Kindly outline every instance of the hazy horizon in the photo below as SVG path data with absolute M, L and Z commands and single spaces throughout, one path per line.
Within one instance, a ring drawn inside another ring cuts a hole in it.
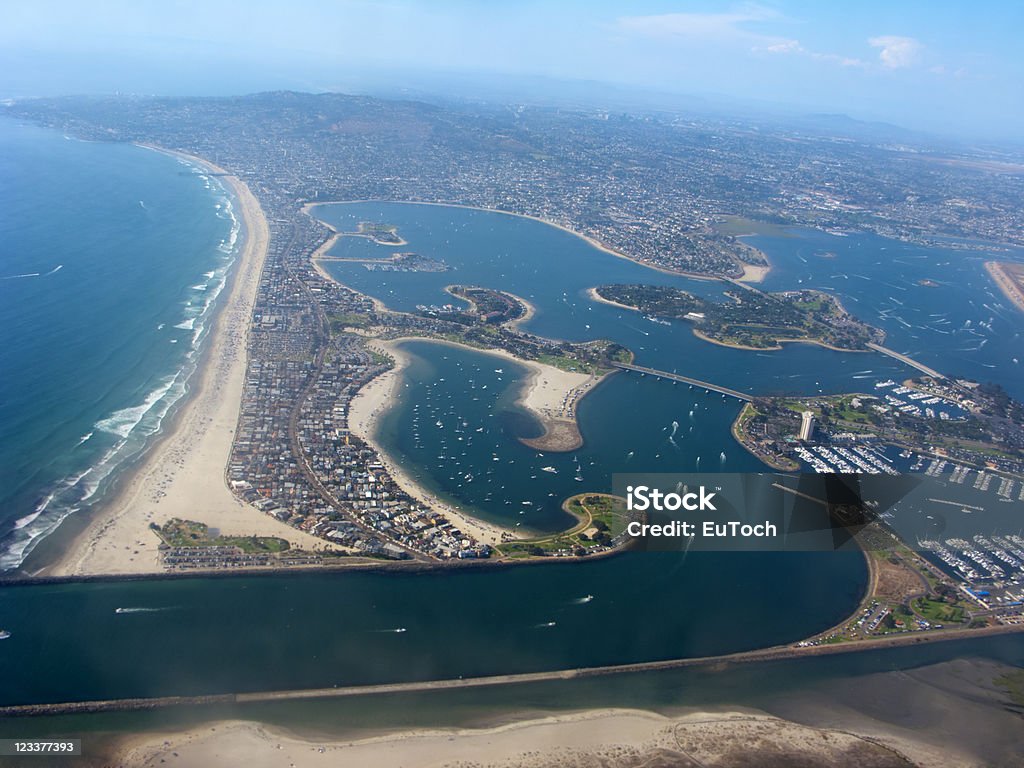
M 662 94 L 686 109 L 737 107 L 781 113 L 836 113 L 944 136 L 1018 141 L 1024 127 L 1021 88 L 1024 64 L 1014 39 L 1024 11 L 1012 3 L 994 3 L 982 8 L 910 2 L 895 7 L 874 1 L 843 9 L 795 0 L 760 3 L 602 2 L 514 0 L 496 6 L 457 0 L 330 3 L 302 0 L 285 9 L 274 3 L 199 2 L 146 6 L 116 0 L 90 4 L 44 0 L 0 11 L 0 98 L 116 93 L 174 96 L 232 95 L 278 89 L 372 93 L 437 93 L 469 98 L 505 96 L 514 101 L 549 98 L 564 85 L 570 95 L 606 84 L 608 93 Z

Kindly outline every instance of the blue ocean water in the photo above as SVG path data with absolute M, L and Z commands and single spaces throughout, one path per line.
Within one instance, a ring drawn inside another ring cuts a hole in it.
M 143 451 L 188 386 L 214 305 L 233 257 L 239 226 L 222 183 L 178 159 L 135 146 L 83 142 L 46 130 L 4 119 L 0 121 L 0 571 L 18 566 L 38 541 L 68 515 L 100 500 L 117 474 Z

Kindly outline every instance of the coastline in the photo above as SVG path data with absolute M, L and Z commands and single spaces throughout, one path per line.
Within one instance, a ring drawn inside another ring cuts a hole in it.
M 302 210 L 312 216 L 310 210 L 320 205 L 370 203 L 389 203 L 459 208 L 500 214 L 533 220 L 555 228 L 584 240 L 594 248 L 614 256 L 662 273 L 701 280 L 716 281 L 726 279 L 722 277 L 671 269 L 651 264 L 625 254 L 610 247 L 595 238 L 577 231 L 563 224 L 533 215 L 486 207 L 454 203 L 401 200 L 379 200 L 361 199 L 359 200 L 329 200 L 303 203 Z M 321 219 L 314 217 L 318 221 L 325 223 Z M 319 248 L 316 254 L 320 254 Z
M 158 553 L 159 540 L 149 528 L 150 523 L 161 524 L 174 517 L 196 520 L 229 534 L 275 536 L 288 540 L 292 546 L 310 549 L 324 545 L 320 540 L 288 526 L 240 502 L 227 487 L 225 473 L 240 409 L 246 366 L 246 340 L 269 239 L 268 225 L 258 202 L 241 179 L 201 158 L 148 145 L 140 145 L 199 165 L 221 176 L 238 206 L 241 224 L 239 252 L 228 279 L 220 306 L 216 308 L 207 343 L 183 401 L 168 426 L 108 502 L 104 503 L 84 531 L 74 539 L 57 561 L 44 567 L 36 576 L 58 576 L 162 573 Z
M 762 283 L 768 275 L 771 269 L 770 264 L 766 266 L 742 263 L 743 274 L 737 278 L 737 281 L 747 283 Z
M 633 312 L 639 312 L 639 310 L 635 307 L 611 300 L 604 297 L 599 293 L 596 286 L 587 289 L 587 296 L 593 301 Z
M 757 347 L 723 342 L 712 338 L 703 333 L 694 325 L 691 329 L 692 333 L 701 340 L 724 347 L 735 349 L 761 352 L 782 350 L 785 343 L 800 343 L 815 344 L 831 351 L 856 353 L 867 352 L 872 350 L 859 350 L 838 348 L 816 339 L 776 339 L 777 345 L 769 347 Z M 594 301 L 640 314 L 639 308 L 604 298 L 598 293 L 597 287 L 587 288 L 587 295 Z
M 739 263 L 743 273 L 735 281 L 750 284 L 758 284 L 763 282 L 769 274 L 773 266 L 767 254 L 761 249 L 746 242 L 745 238 L 759 234 L 756 232 L 752 232 L 747 235 L 742 235 L 736 236 L 736 241 L 744 247 L 760 256 L 766 262 L 762 265 L 757 265 L 744 262 Z
M 1004 296 L 1020 311 L 1024 311 L 1024 288 L 1021 281 L 1024 281 L 1024 269 L 1021 265 L 995 261 L 985 261 L 985 268 Z M 1010 266 L 1016 266 L 1023 271 L 1018 273 L 1020 279 L 1015 279 L 1011 273 Z
M 530 377 L 522 395 L 516 402 L 535 415 L 544 427 L 544 433 L 536 438 L 522 438 L 521 442 L 539 451 L 552 452 L 566 452 L 576 450 L 583 444 L 576 417 L 576 407 L 579 401 L 609 373 L 597 376 L 568 372 L 546 365 L 521 359 L 499 349 L 467 348 L 502 357 L 530 368 Z M 312 253 L 311 259 L 317 273 L 330 282 L 341 284 L 323 266 L 320 259 L 333 245 L 341 235 L 335 228 L 312 214 L 317 205 L 337 204 L 337 200 L 312 203 L 308 201 L 302 205 L 302 211 L 336 233 Z M 624 255 L 609 249 L 599 242 L 559 224 L 528 215 L 464 205 L 447 206 L 499 213 L 530 219 L 552 226 L 583 239 L 598 249 L 619 257 L 635 261 Z M 528 301 L 517 295 L 512 295 L 525 306 L 525 315 L 507 324 L 517 329 L 536 315 L 536 308 Z M 379 401 L 385 391 L 393 391 L 393 385 L 381 384 L 373 392 L 372 398 L 364 399 L 364 403 L 372 401 L 371 412 L 380 409 Z M 372 443 L 373 424 L 366 424 L 361 427 L 364 434 L 356 434 Z M 409 488 L 415 488 L 416 494 L 432 498 L 423 488 L 406 477 Z M 378 299 L 369 296 L 378 312 L 388 311 L 386 305 Z M 454 343 L 422 337 L 407 337 L 396 341 L 418 339 L 444 343 Z M 445 206 L 444 203 L 410 202 L 407 204 Z M 404 202 L 400 201 L 342 201 L 347 203 L 370 202 Z M 374 442 L 383 462 L 386 457 Z M 359 419 L 366 417 L 361 410 L 356 410 Z M 353 400 L 353 409 L 361 408 Z M 694 275 L 703 279 L 719 279 Z M 394 466 L 390 459 L 385 466 Z M 400 470 L 392 476 L 405 474 Z M 653 269 L 660 268 L 642 264 Z
M 347 418 L 350 432 L 363 440 L 375 450 L 381 463 L 399 486 L 408 494 L 429 508 L 443 513 L 452 519 L 462 531 L 487 544 L 498 544 L 507 536 L 519 537 L 515 531 L 471 516 L 451 504 L 441 500 L 431 493 L 385 452 L 376 438 L 376 429 L 380 418 L 389 407 L 401 382 L 401 375 L 410 358 L 399 346 L 400 342 L 411 338 L 386 341 L 373 339 L 367 346 L 372 350 L 393 358 L 396 364 L 362 387 L 350 403 Z
M 520 440 L 538 450 L 565 451 L 576 449 L 582 442 L 576 421 L 575 410 L 578 402 L 609 374 L 598 376 L 564 371 L 549 365 L 518 358 L 503 350 L 478 348 L 426 337 L 408 336 L 385 340 L 371 340 L 369 348 L 394 359 L 395 365 L 361 388 L 350 404 L 348 422 L 350 431 L 374 447 L 381 461 L 395 480 L 407 493 L 433 509 L 444 512 L 457 520 L 464 531 L 487 543 L 498 544 L 504 537 L 523 538 L 523 534 L 515 530 L 480 520 L 438 499 L 391 459 L 376 440 L 376 426 L 401 382 L 402 374 L 410 358 L 401 348 L 402 342 L 417 341 L 456 347 L 482 353 L 526 367 L 529 373 L 515 403 L 529 412 L 544 425 L 545 433 L 542 437 Z
M 894 758 L 902 764 L 940 765 L 944 755 L 929 745 L 908 737 L 896 727 L 858 728 L 859 733 L 846 729 L 805 724 L 757 710 L 731 707 L 723 711 L 686 710 L 673 716 L 642 709 L 605 708 L 553 714 L 533 712 L 523 719 L 480 727 L 405 729 L 372 736 L 314 738 L 245 720 L 218 721 L 176 732 L 148 733 L 127 738 L 115 749 L 118 765 L 146 768 L 168 762 L 186 768 L 218 764 L 228 754 L 234 763 L 258 766 L 276 764 L 305 768 L 342 765 L 370 765 L 388 768 L 447 765 L 512 766 L 519 768 L 551 768 L 557 765 L 612 765 L 626 759 L 629 765 L 697 765 L 695 757 L 719 766 L 718 757 L 726 757 L 728 765 L 743 764 L 754 755 L 767 753 L 779 758 L 791 756 L 806 765 L 808 759 L 838 766 L 856 766 L 866 755 Z

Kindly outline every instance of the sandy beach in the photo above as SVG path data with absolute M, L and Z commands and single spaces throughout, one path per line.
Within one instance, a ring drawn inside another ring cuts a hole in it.
M 350 404 L 348 422 L 350 430 L 375 448 L 392 477 L 408 494 L 428 506 L 449 515 L 458 522 L 461 529 L 483 542 L 500 543 L 503 534 L 519 538 L 520 534 L 513 530 L 481 521 L 439 499 L 424 488 L 407 472 L 388 457 L 375 440 L 375 429 L 378 418 L 388 407 L 401 381 L 401 375 L 410 358 L 399 346 L 404 341 L 420 341 L 457 346 L 451 342 L 415 337 L 407 337 L 391 340 L 374 340 L 369 343 L 370 348 L 395 360 L 395 366 L 379 376 L 362 388 Z M 582 443 L 575 420 L 575 408 L 580 399 L 600 381 L 602 377 L 564 371 L 555 367 L 531 361 L 524 361 L 502 350 L 475 350 L 528 367 L 530 375 L 517 401 L 519 405 L 532 413 L 545 425 L 546 435 L 558 434 L 577 446 Z M 536 441 L 523 441 L 531 445 Z
M 736 280 L 749 283 L 761 283 L 766 278 L 770 271 L 771 267 L 755 265 L 745 263 L 742 264 L 743 274 Z
M 736 279 L 737 282 L 748 283 L 759 283 L 763 282 L 770 272 L 772 267 L 771 263 L 766 253 L 762 250 L 751 245 L 745 241 L 744 236 L 738 236 L 737 241 L 741 247 L 758 258 L 764 261 L 763 265 L 747 263 L 742 261 L 738 264 L 742 269 L 742 275 Z
M 1010 300 L 1018 310 L 1024 311 L 1024 265 L 992 261 L 987 261 L 984 266 L 1006 298 Z
M 351 432 L 371 445 L 377 452 L 381 462 L 398 485 L 408 494 L 429 508 L 445 514 L 463 531 L 479 541 L 493 545 L 501 542 L 503 536 L 518 536 L 512 530 L 488 523 L 467 514 L 453 505 L 438 498 L 427 490 L 400 465 L 389 457 L 376 440 L 375 435 L 376 423 L 382 413 L 387 410 L 401 381 L 401 372 L 407 364 L 409 357 L 397 346 L 398 341 L 372 340 L 368 346 L 376 352 L 394 357 L 395 366 L 377 377 L 361 389 L 349 404 L 348 423 Z
M 869 735 L 805 725 L 755 711 L 691 712 L 674 717 L 637 709 L 600 709 L 538 717 L 488 728 L 408 731 L 355 740 L 302 738 L 279 729 L 244 721 L 223 721 L 172 734 L 150 734 L 127 741 L 118 755 L 120 764 L 134 768 L 150 768 L 164 763 L 185 768 L 232 764 L 260 768 L 317 768 L 321 766 L 373 766 L 377 768 L 429 768 L 435 766 L 501 766 L 505 768 L 582 768 L 586 766 L 611 765 L 633 768 L 658 765 L 691 767 L 746 765 L 754 757 L 776 764 L 851 766 L 941 766 L 950 754 L 893 734 Z
M 243 243 L 203 353 L 203 362 L 189 383 L 190 393 L 166 431 L 123 486 L 57 563 L 43 571 L 47 575 L 130 574 L 162 572 L 158 557 L 158 538 L 147 526 L 177 517 L 203 522 L 225 534 L 275 536 L 286 539 L 295 547 L 322 548 L 323 542 L 262 513 L 236 499 L 226 485 L 225 474 L 240 408 L 246 367 L 245 348 L 253 307 L 268 244 L 268 226 L 258 202 L 243 182 L 225 174 L 219 178 L 231 187 L 243 226 Z M 221 175 L 227 172 L 198 158 L 186 156 L 190 162 L 200 164 Z

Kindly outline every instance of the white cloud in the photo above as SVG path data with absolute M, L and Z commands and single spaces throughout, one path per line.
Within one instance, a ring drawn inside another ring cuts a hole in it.
M 840 55 L 832 53 L 824 53 L 807 49 L 797 40 L 790 39 L 764 46 L 757 46 L 751 49 L 755 52 L 763 52 L 784 55 L 797 55 L 806 57 L 816 61 L 830 62 L 845 67 L 865 67 L 866 63 L 860 59 Z
M 778 43 L 767 46 L 758 50 L 763 50 L 770 53 L 784 54 L 797 53 L 807 53 L 798 40 L 785 40 Z
M 777 13 L 769 9 L 754 5 L 747 5 L 738 10 L 724 13 L 674 13 L 640 16 L 620 17 L 615 23 L 620 31 L 658 38 L 675 38 L 706 41 L 740 40 L 745 39 L 774 40 L 746 29 L 745 25 L 778 17 Z
M 890 69 L 897 69 L 910 67 L 917 63 L 920 53 L 923 49 L 923 45 L 914 38 L 908 37 L 887 35 L 874 37 L 868 40 L 869 45 L 875 48 L 880 48 L 879 59 L 883 67 Z

